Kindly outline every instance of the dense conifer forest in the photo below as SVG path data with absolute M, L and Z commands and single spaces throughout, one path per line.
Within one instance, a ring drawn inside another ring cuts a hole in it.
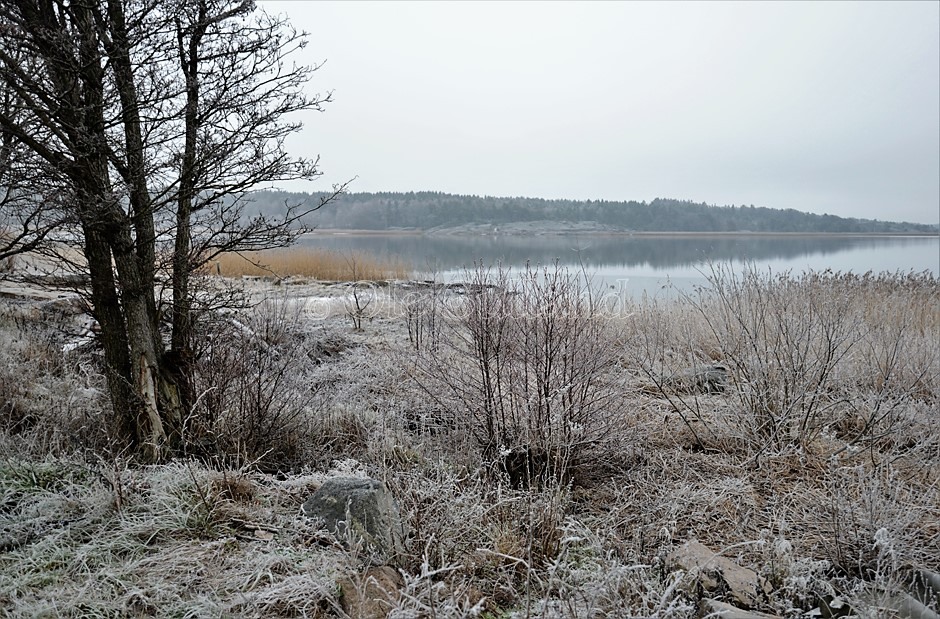
M 937 225 L 891 222 L 806 213 L 791 209 L 775 209 L 751 205 L 716 206 L 684 200 L 658 198 L 652 201 L 552 200 L 537 198 L 458 195 L 439 192 L 375 193 L 347 193 L 308 217 L 304 223 L 320 228 L 378 230 L 449 228 L 477 224 L 497 226 L 525 222 L 595 222 L 599 228 L 622 231 L 651 232 L 744 232 L 767 233 L 937 233 Z M 322 195 L 268 191 L 254 194 L 253 212 L 275 215 L 288 204 L 317 201 Z

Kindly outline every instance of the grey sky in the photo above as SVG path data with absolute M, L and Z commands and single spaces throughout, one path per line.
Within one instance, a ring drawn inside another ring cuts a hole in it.
M 484 195 L 623 200 L 668 197 L 722 204 L 747 204 L 891 220 L 940 221 L 940 2 L 630 3 L 488 2 L 459 3 L 261 2 L 266 11 L 288 13 L 296 27 L 311 34 L 304 61 L 327 63 L 315 75 L 311 89 L 334 92 L 334 102 L 323 115 L 311 115 L 291 149 L 298 154 L 320 155 L 324 178 L 311 191 L 357 175 L 352 191 L 433 190 Z

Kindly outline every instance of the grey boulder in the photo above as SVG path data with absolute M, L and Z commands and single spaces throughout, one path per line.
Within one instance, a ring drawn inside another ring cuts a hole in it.
M 724 392 L 730 384 L 730 372 L 725 365 L 717 363 L 689 368 L 676 373 L 664 385 L 677 393 L 698 394 L 714 394 Z
M 382 565 L 394 562 L 403 552 L 404 532 L 400 513 L 397 503 L 381 482 L 370 478 L 338 477 L 327 480 L 302 506 L 302 512 L 305 516 L 321 520 L 325 527 L 342 540 L 361 544 L 373 565 Z

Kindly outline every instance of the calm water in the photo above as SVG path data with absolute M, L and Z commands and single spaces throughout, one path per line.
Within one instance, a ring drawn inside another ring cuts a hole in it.
M 709 261 L 731 263 L 737 270 L 747 263 L 775 272 L 831 269 L 844 272 L 929 271 L 940 276 L 940 237 L 683 237 L 539 236 L 370 236 L 317 234 L 302 239 L 301 244 L 339 251 L 362 251 L 381 256 L 395 256 L 409 263 L 420 273 L 436 272 L 439 277 L 450 281 L 462 279 L 464 269 L 480 259 L 487 265 L 499 263 L 518 269 L 528 263 L 549 264 L 556 260 L 579 269 L 583 267 L 597 282 L 633 293 L 657 293 L 667 284 L 683 290 L 705 281 L 701 273 Z

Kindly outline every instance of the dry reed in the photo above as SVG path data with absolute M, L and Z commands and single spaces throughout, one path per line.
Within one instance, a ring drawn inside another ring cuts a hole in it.
M 281 250 L 271 250 L 250 254 L 228 253 L 218 256 L 209 266 L 210 272 L 229 277 L 252 276 L 270 276 L 281 278 L 292 276 L 308 277 L 320 280 L 347 281 L 406 279 L 411 276 L 411 267 L 398 258 L 385 256 L 381 257 L 361 252 L 340 252 L 311 248 L 293 248 Z

